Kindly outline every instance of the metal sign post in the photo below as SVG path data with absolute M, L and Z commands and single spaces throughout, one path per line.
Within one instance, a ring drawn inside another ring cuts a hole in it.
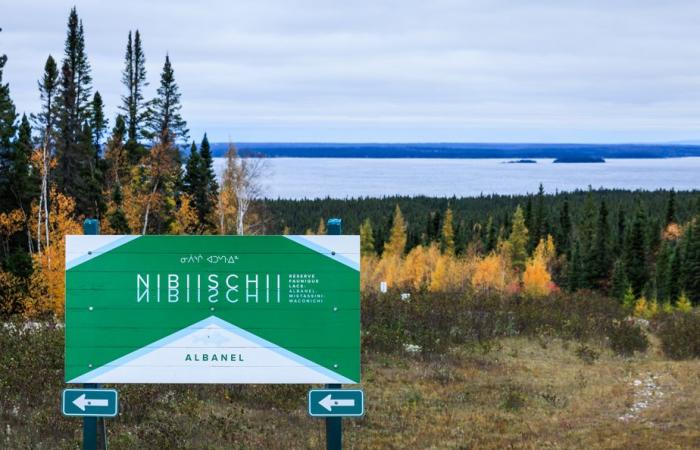
M 97 450 L 98 446 L 98 434 L 101 438 L 99 448 L 107 450 L 106 423 L 102 417 L 92 416 L 83 416 L 83 446 L 84 450 Z M 83 230 L 85 235 L 100 235 L 99 221 L 96 219 L 86 219 L 83 224 Z M 101 386 L 98 384 L 90 383 L 82 385 L 86 389 L 96 389 Z
M 327 450 L 342 450 L 342 417 L 326 417 L 325 421 L 326 435 L 326 446 Z M 327 225 L 327 235 L 342 235 L 342 220 L 338 218 L 333 218 L 328 220 Z M 326 389 L 341 389 L 343 385 L 337 384 L 327 384 Z

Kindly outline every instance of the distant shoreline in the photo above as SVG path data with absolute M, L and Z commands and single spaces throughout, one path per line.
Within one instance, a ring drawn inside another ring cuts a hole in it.
M 700 145 L 654 144 L 481 144 L 459 143 L 387 144 L 289 143 L 235 143 L 236 148 L 242 156 L 250 156 L 263 155 L 270 158 L 353 158 L 404 159 L 426 158 L 433 159 L 505 159 L 512 160 L 535 159 L 590 160 L 625 159 L 649 159 L 691 157 L 700 157 Z M 211 143 L 213 156 L 219 157 L 225 156 L 229 143 Z

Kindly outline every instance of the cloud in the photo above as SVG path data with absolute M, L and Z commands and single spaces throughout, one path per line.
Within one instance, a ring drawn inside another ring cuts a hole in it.
M 263 141 L 658 141 L 697 138 L 696 123 L 700 113 L 700 50 L 698 46 L 700 5 L 693 1 L 483 1 L 416 0 L 336 1 L 145 1 L 123 0 L 119 2 L 77 1 L 78 12 L 84 22 L 95 87 L 101 92 L 113 118 L 123 89 L 120 82 L 126 36 L 130 28 L 142 30 L 150 84 L 147 93 L 153 96 L 165 53 L 170 53 L 184 104 L 183 112 L 195 138 L 208 131 L 212 140 Z M 36 84 L 48 53 L 61 58 L 67 14 L 73 2 L 31 0 L 4 6 L 0 49 L 10 57 L 5 76 L 20 111 L 32 112 L 38 108 Z

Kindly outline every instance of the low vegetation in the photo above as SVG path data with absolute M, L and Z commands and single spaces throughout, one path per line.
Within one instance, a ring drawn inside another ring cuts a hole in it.
M 365 417 L 344 421 L 346 448 L 528 448 L 695 448 L 699 443 L 700 360 L 696 359 L 699 315 L 695 312 L 661 313 L 651 321 L 630 317 L 620 303 L 591 293 L 559 294 L 541 298 L 486 296 L 420 293 L 402 299 L 400 292 L 363 294 L 363 388 L 368 402 Z M 110 448 L 323 448 L 323 421 L 306 416 L 306 385 L 120 385 L 121 415 L 108 421 Z M 0 329 L 0 437 L 4 448 L 74 448 L 81 437 L 81 419 L 61 417 L 58 405 L 63 382 L 63 329 L 58 323 L 9 322 Z

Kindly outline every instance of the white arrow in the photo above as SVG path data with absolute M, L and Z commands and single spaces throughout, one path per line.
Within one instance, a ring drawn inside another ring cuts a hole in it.
M 355 399 L 333 399 L 329 393 L 328 395 L 318 402 L 322 406 L 328 411 L 331 411 L 333 406 L 351 406 L 349 407 L 355 406 Z
M 86 406 L 103 406 L 105 407 L 109 405 L 109 399 L 88 399 L 85 394 L 82 394 L 72 402 L 75 405 L 82 411 L 85 411 Z

